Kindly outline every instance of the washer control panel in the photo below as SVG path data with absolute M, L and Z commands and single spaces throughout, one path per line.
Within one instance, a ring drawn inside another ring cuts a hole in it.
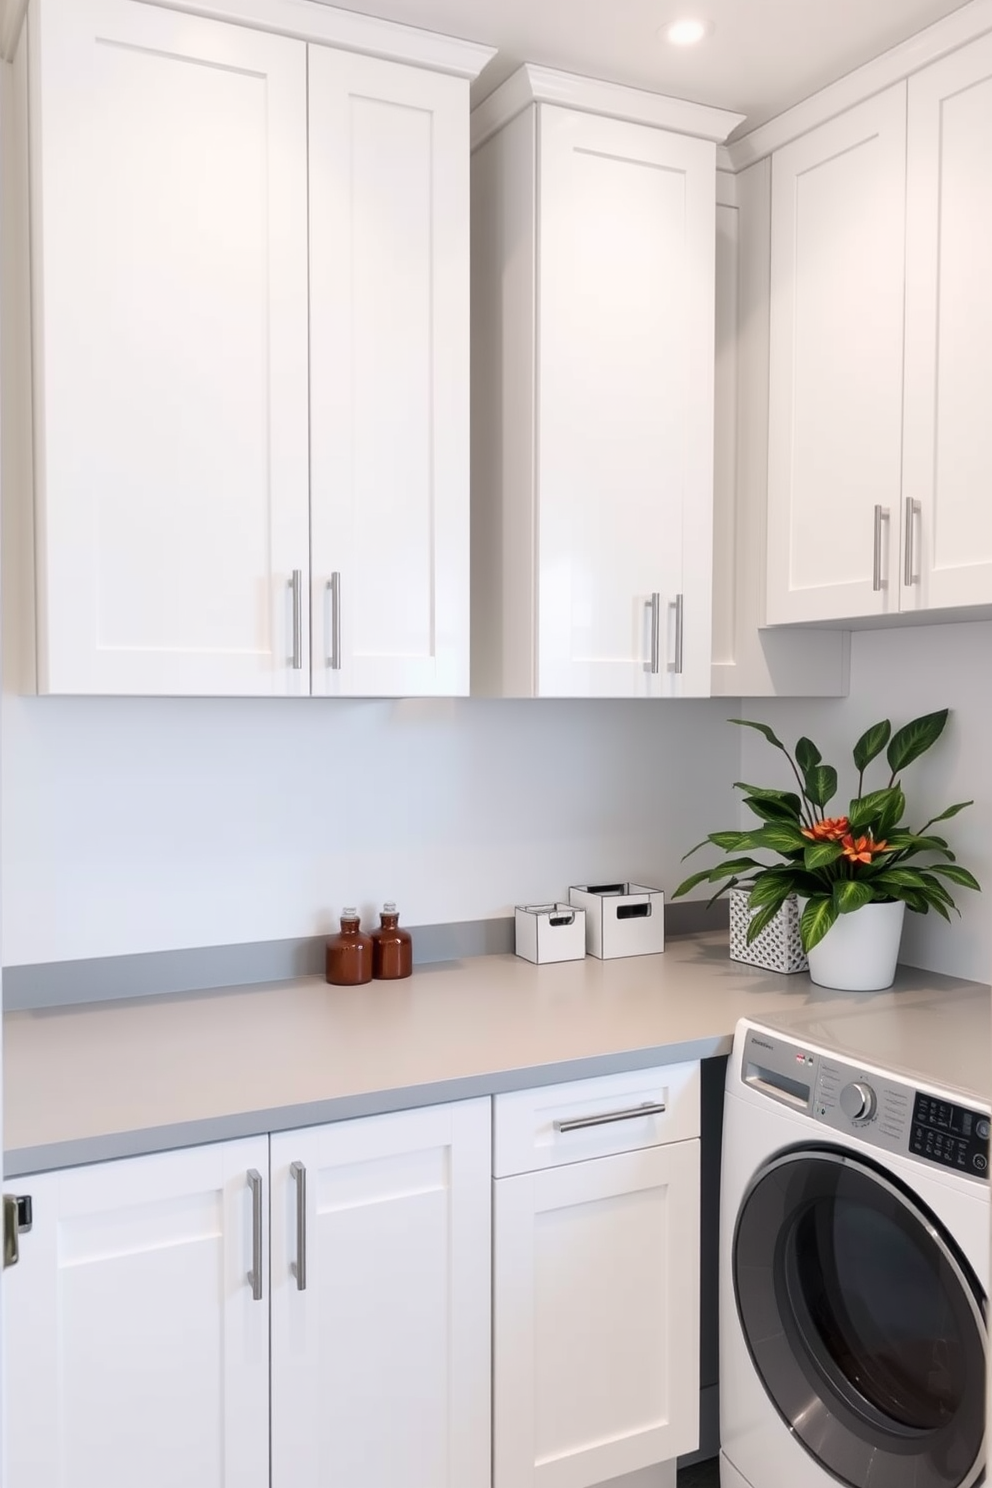
M 743 1084 L 835 1131 L 855 1135 L 861 1140 L 884 1151 L 906 1155 L 985 1182 L 989 1176 L 990 1117 L 988 1113 L 960 1105 L 949 1098 L 920 1090 L 891 1076 L 836 1059 L 816 1049 L 796 1044 L 760 1029 L 750 1029 L 745 1040 L 741 1072 Z
M 917 1091 L 914 1102 L 909 1150 L 914 1154 L 955 1170 L 986 1175 L 988 1171 L 990 1124 L 988 1118 L 965 1107 Z

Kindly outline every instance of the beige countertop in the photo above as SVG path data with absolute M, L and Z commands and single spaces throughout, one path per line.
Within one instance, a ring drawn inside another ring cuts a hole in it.
M 815 988 L 804 975 L 781 976 L 730 962 L 724 935 L 672 939 L 664 955 L 536 966 L 508 954 L 419 966 L 409 980 L 344 989 L 316 979 L 6 1014 L 4 1021 L 4 1132 L 7 1176 L 612 1072 L 728 1053 L 738 1018 L 753 1016 L 813 1042 L 816 1028 L 831 1030 L 835 1048 L 864 1059 L 889 1051 L 889 1067 L 987 1098 L 991 1089 L 988 987 L 904 967 L 891 991 L 851 995 Z M 871 1035 L 865 1048 L 858 1026 Z

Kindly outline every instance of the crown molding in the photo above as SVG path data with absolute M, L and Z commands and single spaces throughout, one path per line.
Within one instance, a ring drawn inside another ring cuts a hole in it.
M 140 0 L 145 3 L 280 34 L 349 51 L 407 63 L 472 80 L 495 54 L 495 48 L 338 8 L 317 0 Z
M 967 4 L 737 140 L 726 148 L 727 168 L 738 173 L 816 127 L 992 30 L 992 0 L 971 0 Z
M 532 103 L 547 103 L 667 129 L 719 143 L 744 120 L 745 116 L 728 111 L 672 98 L 661 94 L 588 78 L 532 64 L 525 64 L 473 110 L 471 117 L 471 142 L 474 150 Z
M 0 0 L 0 57 L 7 61 L 12 61 L 27 10 L 28 0 Z

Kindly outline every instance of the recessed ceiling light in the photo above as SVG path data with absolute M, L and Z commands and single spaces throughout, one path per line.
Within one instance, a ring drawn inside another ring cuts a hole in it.
M 683 18 L 672 23 L 666 27 L 663 34 L 671 44 L 679 46 L 688 46 L 696 44 L 704 38 L 712 28 L 707 22 L 693 18 Z

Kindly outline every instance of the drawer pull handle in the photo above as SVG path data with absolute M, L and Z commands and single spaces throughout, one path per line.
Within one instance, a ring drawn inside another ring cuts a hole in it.
M 554 1130 L 559 1133 L 564 1133 L 654 1115 L 666 1114 L 666 1107 L 665 1103 L 647 1102 L 637 1107 L 599 1115 L 589 1116 L 554 1122 Z
M 298 1291 L 306 1290 L 306 1170 L 303 1162 L 295 1161 L 290 1164 L 290 1173 L 296 1184 L 297 1259 L 291 1268 L 296 1277 Z

